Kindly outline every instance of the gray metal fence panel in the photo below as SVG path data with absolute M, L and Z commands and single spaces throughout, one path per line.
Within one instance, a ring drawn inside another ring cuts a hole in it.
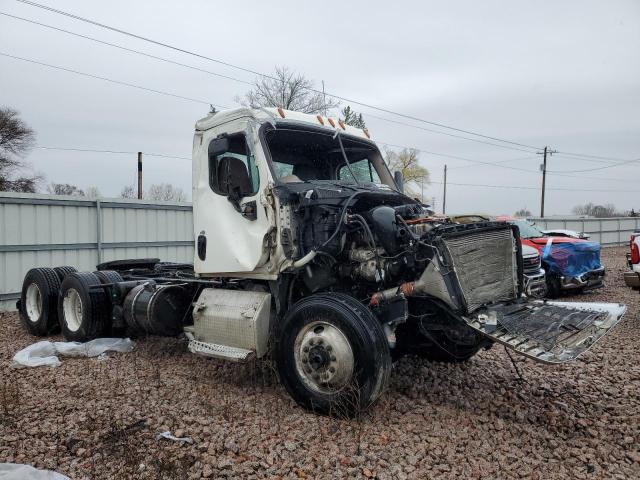
M 25 273 L 32 267 L 71 265 L 81 270 L 92 271 L 99 262 L 128 258 L 156 257 L 166 261 L 193 262 L 193 220 L 191 204 L 162 203 L 134 200 L 112 199 L 89 200 L 82 198 L 0 192 L 0 310 L 13 310 L 21 288 L 21 283 Z
M 550 229 L 566 229 L 589 234 L 592 240 L 600 243 L 604 246 L 614 246 L 627 244 L 631 234 L 640 229 L 640 217 L 620 217 L 596 219 L 595 218 L 555 217 L 547 217 L 545 218 L 529 218 L 533 221 L 543 230 Z

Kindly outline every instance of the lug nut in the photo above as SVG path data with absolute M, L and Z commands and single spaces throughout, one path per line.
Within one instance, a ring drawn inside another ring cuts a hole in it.
M 335 369 L 332 365 L 329 369 L 329 372 L 334 373 L 335 373 Z
M 307 357 L 303 357 L 302 359 L 302 363 L 304 363 L 304 364 L 308 363 L 308 361 Z
M 303 349 L 303 351 L 304 353 L 308 353 L 309 351 L 309 347 L 305 346 Z
M 323 341 L 321 338 L 317 340 L 317 344 L 320 345 L 324 344 L 323 343 Z
M 327 345 L 326 348 L 326 350 L 330 352 L 331 350 L 332 352 L 332 347 L 331 345 Z
M 333 355 L 331 355 L 331 361 L 335 362 L 336 361 L 336 357 Z

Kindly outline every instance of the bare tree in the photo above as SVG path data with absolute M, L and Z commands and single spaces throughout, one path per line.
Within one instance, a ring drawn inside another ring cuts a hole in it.
M 134 186 L 132 185 L 128 185 L 123 187 L 120 193 L 120 197 L 122 198 L 129 199 L 133 199 L 137 197 Z
M 47 187 L 47 192 L 51 194 L 57 195 L 74 196 L 85 196 L 85 192 L 81 189 L 76 186 L 71 184 L 61 183 L 57 183 L 51 182 Z
M 27 175 L 20 172 L 30 166 L 22 159 L 32 149 L 35 139 L 35 133 L 24 121 L 20 119 L 17 111 L 3 106 L 0 110 L 0 191 L 35 192 L 43 177 L 37 174 Z
M 102 198 L 102 197 L 101 193 L 98 188 L 94 186 L 91 186 L 84 189 L 84 196 L 88 198 L 93 200 Z
M 344 122 L 349 125 L 362 129 L 366 128 L 365 122 L 361 113 L 358 113 L 352 110 L 350 106 L 346 106 L 341 112 Z
M 241 104 L 252 108 L 267 107 L 277 107 L 312 114 L 323 113 L 328 110 L 339 106 L 340 102 L 332 97 L 327 97 L 321 92 L 314 90 L 314 85 L 312 81 L 286 67 L 276 67 L 274 74 L 269 77 L 260 77 L 256 79 L 254 88 L 245 94 L 243 98 L 236 98 Z
M 159 184 L 155 184 L 151 185 L 145 195 L 145 199 L 152 200 L 161 201 L 184 202 L 186 201 L 186 196 L 182 189 L 166 183 Z
M 618 212 L 614 204 L 597 205 L 590 202 L 583 205 L 579 205 L 575 206 L 572 210 L 575 215 L 580 215 L 589 216 L 597 218 L 607 218 L 611 217 L 622 216 L 621 212 Z
M 530 210 L 529 211 L 526 207 L 516 211 L 514 214 L 515 217 L 520 217 L 525 218 L 533 216 Z

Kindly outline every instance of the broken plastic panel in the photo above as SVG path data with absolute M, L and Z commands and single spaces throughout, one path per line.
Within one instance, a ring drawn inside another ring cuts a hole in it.
M 468 325 L 484 335 L 526 356 L 545 363 L 563 363 L 573 360 L 586 351 L 607 333 L 620 321 L 626 310 L 626 305 L 610 303 L 555 302 L 530 301 L 506 305 L 499 305 L 482 309 L 472 316 L 464 319 Z

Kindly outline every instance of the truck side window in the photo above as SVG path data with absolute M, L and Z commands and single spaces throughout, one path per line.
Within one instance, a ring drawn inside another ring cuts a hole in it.
M 380 179 L 375 169 L 367 158 L 355 162 L 351 162 L 349 166 L 351 170 L 345 165 L 341 167 L 338 173 L 338 178 L 345 180 L 355 180 L 361 182 L 369 182 L 380 183 Z M 356 178 L 354 179 L 351 173 L 351 171 Z
M 210 186 L 215 193 L 227 196 L 226 186 L 229 180 L 219 175 L 224 175 L 219 167 L 222 159 L 226 157 L 239 160 L 243 163 L 247 170 L 249 182 L 250 195 L 257 194 L 259 187 L 259 173 L 256 165 L 254 156 L 249 152 L 244 133 L 239 133 L 228 136 L 229 146 L 228 150 L 223 153 L 209 154 L 209 180 Z

